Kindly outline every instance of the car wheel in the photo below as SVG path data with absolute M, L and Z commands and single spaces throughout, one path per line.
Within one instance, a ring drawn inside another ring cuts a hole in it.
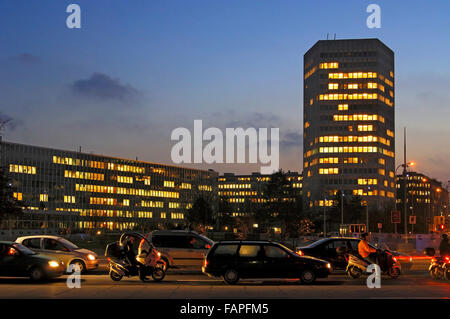
M 36 282 L 39 281 L 43 280 L 45 277 L 45 273 L 41 267 L 36 267 L 32 268 L 29 275 L 31 280 Z
M 307 269 L 301 272 L 300 279 L 301 283 L 306 284 L 310 284 L 314 283 L 316 279 L 316 275 L 314 271 Z
M 111 279 L 114 281 L 119 281 L 124 277 L 120 275 L 115 272 L 111 271 L 110 270 L 110 274 L 109 274 Z
M 239 280 L 239 276 L 236 270 L 232 269 L 227 269 L 223 276 L 224 281 L 228 284 L 236 284 Z
M 359 268 L 355 267 L 351 267 L 350 269 L 349 267 L 348 274 L 349 276 L 355 279 L 360 278 L 362 274 L 362 272 Z
M 80 273 L 84 273 L 86 271 L 86 267 L 83 261 L 79 260 L 74 260 L 69 264 L 72 265 L 77 266 L 79 267 L 76 267 L 80 269 Z

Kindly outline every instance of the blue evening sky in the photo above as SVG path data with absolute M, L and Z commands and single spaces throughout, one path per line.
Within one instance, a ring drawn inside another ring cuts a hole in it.
M 81 145 L 85 151 L 145 160 L 170 163 L 171 131 L 180 126 L 192 129 L 194 119 L 202 119 L 204 127 L 251 126 L 280 128 L 281 148 L 281 167 L 287 170 L 302 171 L 301 141 L 302 123 L 302 80 L 303 54 L 318 40 L 337 34 L 337 38 L 379 38 L 396 53 L 396 112 L 397 162 L 402 161 L 403 126 L 408 127 L 408 159 L 418 162 L 417 170 L 446 182 L 450 179 L 450 90 L 450 1 L 386 1 L 238 0 L 32 0 L 26 1 L 0 0 L 0 117 L 13 119 L 4 135 L 6 140 L 74 150 Z M 66 6 L 71 3 L 80 4 L 82 28 L 78 30 L 66 28 Z M 366 8 L 371 3 L 377 3 L 382 9 L 382 29 L 368 29 Z M 224 172 L 248 173 L 259 170 L 259 165 L 200 165 L 192 167 L 212 168 Z

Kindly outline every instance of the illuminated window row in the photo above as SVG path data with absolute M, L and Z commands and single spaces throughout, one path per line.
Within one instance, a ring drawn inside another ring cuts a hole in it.
M 221 196 L 256 196 L 257 194 L 257 192 L 255 191 L 230 191 L 220 192 L 219 190 L 218 195 Z
M 337 90 L 340 88 L 346 90 L 366 89 L 376 89 L 378 88 L 378 84 L 374 82 L 370 82 L 368 83 L 344 83 L 340 85 L 338 84 L 340 83 L 329 83 L 328 85 L 328 89 L 331 90 Z
M 141 206 L 144 207 L 150 207 L 163 208 L 164 206 L 164 202 L 158 201 L 148 201 L 142 200 L 141 202 Z
M 217 186 L 221 189 L 238 189 L 242 188 L 247 189 L 251 188 L 251 184 L 222 184 Z
M 322 206 L 330 207 L 334 205 L 334 201 L 332 200 L 320 200 L 319 202 L 319 206 L 324 207 Z
M 149 176 L 141 176 L 143 177 L 136 176 L 135 179 L 137 181 L 143 181 L 145 185 L 151 185 L 151 177 Z
M 240 177 L 239 176 L 238 181 L 243 181 L 241 182 L 247 181 L 245 182 L 250 182 L 250 177 Z
M 201 191 L 210 191 L 210 193 L 213 189 L 212 186 L 208 185 L 198 185 L 198 189 Z
M 293 183 L 292 186 L 294 188 L 302 188 L 302 183 Z
M 322 164 L 338 164 L 339 160 L 337 157 L 330 157 L 328 158 L 319 158 L 319 163 Z
M 19 201 L 22 201 L 23 199 L 23 194 L 18 192 L 14 192 L 13 195 L 13 197 Z
M 90 204 L 103 205 L 108 205 L 117 206 L 115 205 L 129 206 L 129 199 L 125 199 L 121 202 L 115 198 L 106 198 L 90 197 Z
M 82 160 L 73 158 L 65 157 L 53 156 L 53 163 L 58 164 L 87 167 L 94 168 L 103 169 L 116 170 L 126 172 L 145 173 L 145 168 L 136 166 L 126 165 L 113 163 L 109 163 L 97 161 L 87 160 Z
M 125 183 L 132 184 L 133 182 L 133 177 L 125 176 L 117 176 L 117 182 L 121 183 Z
M 337 69 L 339 66 L 338 62 L 327 62 L 325 63 L 320 63 L 319 66 L 320 69 Z
M 191 187 L 192 187 L 190 183 L 182 183 L 181 185 L 181 189 L 191 189 Z
M 374 114 L 375 115 L 361 114 L 354 114 L 352 115 L 334 115 L 333 118 L 334 121 L 376 121 L 378 120 L 384 124 L 385 120 L 383 116 Z
M 173 208 L 176 209 L 180 208 L 180 203 L 176 202 L 169 202 L 169 208 Z
M 175 185 L 174 181 L 164 181 L 164 187 L 168 187 L 173 188 Z
M 382 137 L 372 136 L 368 135 L 370 136 L 322 136 L 319 138 L 319 142 L 324 143 L 333 143 L 352 142 L 379 142 L 388 146 L 390 146 L 390 141 Z
M 319 100 L 363 100 L 378 99 L 378 94 L 376 93 L 349 93 L 351 94 L 345 93 L 330 93 L 328 94 L 320 94 L 319 96 Z
M 73 203 L 77 202 L 75 200 L 75 196 L 69 196 L 65 195 L 64 198 L 64 202 L 67 203 Z
M 338 110 L 340 111 L 344 111 L 348 110 L 349 105 L 347 104 L 339 104 L 338 106 Z
M 184 214 L 182 213 L 171 213 L 171 219 L 184 219 Z
M 10 164 L 9 167 L 9 172 L 16 173 L 33 174 L 33 175 L 36 174 L 36 167 L 32 166 L 20 165 L 14 164 Z
M 104 179 L 104 174 L 97 173 L 83 172 L 77 171 L 73 171 L 65 170 L 64 178 L 86 179 L 93 180 L 98 180 L 103 181 Z
M 386 133 L 387 135 L 391 137 L 394 137 L 394 132 L 388 129 L 387 128 Z
M 317 66 L 315 66 L 305 74 L 304 77 L 305 80 L 315 73 L 317 70 Z
M 319 174 L 321 175 L 338 174 L 339 174 L 339 169 L 337 168 L 320 168 L 319 170 Z
M 376 185 L 378 184 L 378 180 L 376 179 L 370 178 L 368 179 L 358 179 L 358 185 Z
M 243 198 L 231 198 L 227 200 L 231 203 L 244 203 L 245 201 L 245 199 Z
M 372 125 L 358 125 L 357 129 L 359 130 L 357 131 L 374 131 L 374 126 Z
M 329 73 L 329 79 L 352 79 L 352 78 L 356 79 L 367 78 L 377 78 L 377 73 L 375 72 L 352 72 L 348 73 Z
M 48 202 L 48 194 L 40 194 L 40 201 L 43 202 Z
M 373 146 L 344 146 L 342 147 L 320 147 L 319 149 L 319 153 L 354 153 L 352 152 L 359 153 L 376 153 L 378 150 L 378 148 Z
M 179 198 L 179 193 L 177 192 L 160 191 L 156 190 L 150 190 L 129 188 L 109 186 L 96 185 L 92 185 L 76 184 L 76 191 L 92 192 L 105 193 L 117 194 L 130 195 L 136 195 L 150 197 L 178 198 Z

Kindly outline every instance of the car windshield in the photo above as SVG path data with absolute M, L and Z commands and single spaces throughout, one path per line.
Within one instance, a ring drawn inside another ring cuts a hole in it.
M 211 246 L 215 243 L 210 239 L 202 235 L 199 235 L 199 237 L 209 244 Z
M 330 239 L 326 238 L 322 238 L 324 239 L 321 239 L 310 244 L 305 247 L 309 247 L 307 248 L 311 247 L 315 247 L 323 243 L 328 241 Z
M 59 240 L 63 245 L 72 250 L 79 249 L 79 247 L 71 242 L 63 238 L 60 238 Z
M 22 253 L 28 255 L 33 255 L 37 253 L 21 244 L 16 243 L 11 246 L 16 249 Z

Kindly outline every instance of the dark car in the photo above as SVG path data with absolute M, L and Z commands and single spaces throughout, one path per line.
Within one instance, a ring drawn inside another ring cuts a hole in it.
M 28 277 L 35 281 L 62 276 L 64 269 L 64 264 L 58 260 L 50 257 L 39 254 L 18 243 L 5 241 L 0 241 L 0 276 L 5 277 Z
M 347 266 L 347 261 L 345 257 L 344 251 L 353 254 L 358 255 L 358 245 L 361 239 L 349 237 L 333 237 L 329 238 L 323 238 L 304 247 L 297 247 L 296 250 L 297 254 L 307 256 L 311 256 L 325 260 L 332 264 L 333 269 L 340 270 L 345 270 Z M 412 264 L 412 259 L 411 257 L 401 253 L 389 250 L 393 255 L 394 257 L 398 257 L 403 269 L 410 269 Z M 386 249 L 387 247 L 383 245 L 378 247 L 371 244 L 368 244 L 373 248 L 379 248 Z
M 267 241 L 221 241 L 213 245 L 204 260 L 202 272 L 210 276 L 219 277 L 223 277 L 225 282 L 229 284 L 235 284 L 241 278 L 299 278 L 303 283 L 308 284 L 312 283 L 318 278 L 325 278 L 331 273 L 331 265 L 326 261 L 311 257 L 304 257 L 300 256 L 288 248 L 278 243 Z

